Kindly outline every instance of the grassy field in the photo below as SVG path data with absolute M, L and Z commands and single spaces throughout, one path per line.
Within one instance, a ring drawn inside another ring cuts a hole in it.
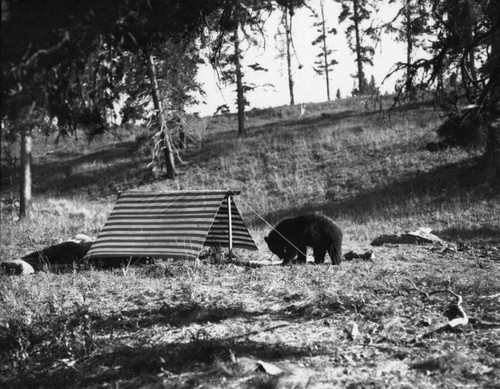
M 248 112 L 248 136 L 237 138 L 235 117 L 205 118 L 196 135 L 197 142 L 181 153 L 184 163 L 178 180 L 167 181 L 147 167 L 151 157 L 138 151 L 133 130 L 120 129 L 92 142 L 70 139 L 57 145 L 39 136 L 35 141 L 33 218 L 18 222 L 10 202 L 11 184 L 8 166 L 2 166 L 1 260 L 13 259 L 82 232 L 95 236 L 102 227 L 114 203 L 117 190 L 237 189 L 243 192 L 236 200 L 260 252 L 236 251 L 238 261 L 270 259 L 264 240 L 270 229 L 262 218 L 273 225 L 284 217 L 317 210 L 331 216 L 344 231 L 344 252 L 373 250 L 373 261 L 350 260 L 337 267 L 323 265 L 247 267 L 237 263 L 157 261 L 150 265 L 109 270 L 89 269 L 60 273 L 41 272 L 26 278 L 0 277 L 0 387 L 297 388 L 413 388 L 500 387 L 500 188 L 484 185 L 479 151 L 450 149 L 437 153 L 426 151 L 425 143 L 435 140 L 435 129 L 442 119 L 429 105 L 402 107 L 390 115 L 371 112 L 354 99 L 308 106 L 304 117 L 297 106 Z M 446 253 L 425 245 L 388 245 L 376 248 L 369 244 L 377 236 L 410 230 L 429 226 L 436 235 L 465 249 Z M 461 295 L 470 323 L 455 330 L 438 329 L 448 321 L 442 314 L 455 299 L 449 292 L 427 296 L 423 293 L 447 288 Z

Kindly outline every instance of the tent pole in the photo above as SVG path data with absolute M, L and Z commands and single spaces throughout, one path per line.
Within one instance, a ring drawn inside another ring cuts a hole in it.
M 229 261 L 232 261 L 232 250 L 233 246 L 232 237 L 232 221 L 231 202 L 231 196 L 228 196 L 228 216 L 229 236 L 229 251 L 228 255 Z

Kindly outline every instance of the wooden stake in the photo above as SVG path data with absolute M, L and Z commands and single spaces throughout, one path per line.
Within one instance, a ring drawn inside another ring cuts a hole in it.
M 232 237 L 232 221 L 231 202 L 231 196 L 228 196 L 228 215 L 229 235 L 229 251 L 228 255 L 229 261 L 232 261 L 232 250 L 233 246 Z
M 21 133 L 21 174 L 20 197 L 20 202 L 19 215 L 20 219 L 25 218 L 30 216 L 31 212 L 32 183 L 31 161 L 32 155 L 32 138 L 31 129 L 23 129 Z

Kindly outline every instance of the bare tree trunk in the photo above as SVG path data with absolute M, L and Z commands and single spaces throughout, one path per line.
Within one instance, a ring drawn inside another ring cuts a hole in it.
M 354 16 L 353 19 L 355 29 L 356 49 L 356 58 L 358 70 L 358 85 L 359 95 L 363 95 L 365 91 L 365 87 L 362 58 L 361 51 L 361 45 L 360 30 L 359 19 L 358 0 L 353 0 L 353 12 Z
M 242 136 L 246 134 L 245 127 L 245 101 L 243 87 L 243 77 L 240 59 L 241 52 L 240 51 L 240 44 L 238 31 L 239 29 L 239 21 L 234 32 L 235 58 L 236 76 L 237 98 L 238 120 L 238 135 Z
M 490 124 L 488 128 L 488 132 L 487 136 L 488 140 L 485 152 L 486 172 L 486 180 L 495 183 L 500 183 L 500 119 Z
M 326 25 L 324 11 L 324 5 L 323 1 L 320 2 L 321 18 L 321 22 L 323 41 L 323 53 L 325 72 L 325 76 L 327 92 L 327 100 L 329 101 L 331 100 L 330 95 L 329 75 L 328 52 L 326 42 Z
M 180 125 L 179 128 L 179 143 L 178 148 L 181 149 L 185 149 L 186 147 L 186 135 L 184 129 L 182 125 Z
M 491 54 L 489 59 L 488 66 L 490 73 L 490 78 L 489 82 L 491 86 L 488 98 L 489 102 L 493 105 L 493 109 L 497 117 L 490 125 L 488 129 L 487 140 L 487 146 L 485 151 L 486 169 L 486 179 L 496 183 L 500 182 L 500 119 L 498 116 L 500 112 L 500 29 L 499 25 L 500 21 L 500 0 L 491 0 L 487 11 L 487 15 L 495 29 L 491 41 Z
M 466 54 L 465 60 L 461 67 L 462 77 L 462 82 L 464 86 L 469 103 L 473 103 L 475 102 L 477 82 L 477 74 L 475 62 L 475 49 L 472 45 L 474 40 L 474 26 L 477 25 L 477 20 L 474 14 L 472 0 L 468 0 L 461 4 L 462 10 L 456 21 L 459 25 L 458 29 L 460 33 L 460 38 L 463 49 L 469 50 Z
M 31 160 L 32 146 L 32 138 L 31 129 L 23 129 L 21 135 L 21 142 L 20 146 L 21 150 L 21 175 L 20 198 L 20 206 L 19 215 L 20 219 L 25 218 L 30 216 L 31 210 L 32 186 Z
M 179 133 L 179 146 L 177 146 L 181 149 L 185 149 L 187 146 L 186 134 L 184 126 L 184 123 L 181 117 L 181 113 L 184 113 L 184 107 L 185 106 L 181 105 L 178 108 L 178 116 L 175 118 Z
M 158 127 L 161 131 L 161 137 L 163 145 L 162 147 L 164 151 L 166 161 L 167 173 L 167 178 L 174 179 L 177 174 L 172 144 L 170 135 L 168 131 L 161 101 L 159 95 L 159 90 L 153 56 L 149 53 L 146 53 L 146 57 L 148 76 L 151 82 L 151 90 L 154 106 L 156 113 L 156 118 Z
M 470 73 L 471 78 L 474 83 L 478 81 L 475 60 L 475 49 L 470 47 L 467 59 L 467 66 Z M 467 45 L 466 48 L 470 46 L 474 39 L 474 31 L 472 23 L 467 30 L 467 36 L 465 40 L 464 39 L 464 44 Z M 469 14 L 473 14 L 471 10 L 469 10 Z M 469 2 L 469 7 L 473 7 L 472 6 Z M 468 16 L 472 18 L 472 15 Z
M 406 66 L 407 64 L 405 89 L 411 102 L 414 100 L 413 88 L 412 81 L 412 77 L 410 73 L 410 66 L 412 62 L 413 44 L 411 25 L 412 25 L 410 4 L 411 0 L 406 0 L 405 9 L 406 39 L 407 43 L 407 48 L 406 52 L 407 56 Z
M 290 100 L 290 105 L 295 105 L 294 98 L 294 84 L 292 72 L 291 47 L 291 41 L 292 37 L 291 33 L 292 27 L 292 9 L 285 8 L 283 17 L 285 26 L 286 47 L 287 53 L 287 63 L 288 77 L 288 81 Z

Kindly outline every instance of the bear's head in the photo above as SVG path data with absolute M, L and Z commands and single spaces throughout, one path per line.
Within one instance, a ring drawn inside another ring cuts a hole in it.
M 282 260 L 291 260 L 297 256 L 297 251 L 287 242 L 277 234 L 272 231 L 269 236 L 264 238 L 267 244 L 270 251 L 277 256 Z
M 283 259 L 284 255 L 284 247 L 277 240 L 273 240 L 271 236 L 271 235 L 264 238 L 267 244 L 270 251 L 281 259 Z

